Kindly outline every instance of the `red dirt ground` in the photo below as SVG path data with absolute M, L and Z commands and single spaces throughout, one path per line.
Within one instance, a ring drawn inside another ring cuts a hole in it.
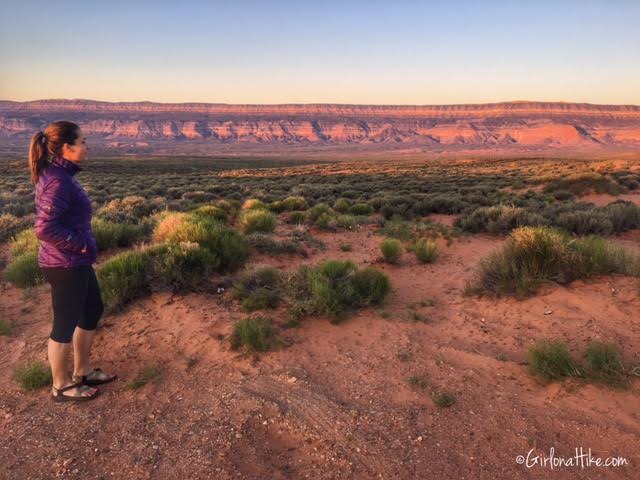
M 328 258 L 350 259 L 361 265 L 373 264 L 388 273 L 394 290 L 383 307 L 363 310 L 338 326 L 323 318 L 306 318 L 299 327 L 285 330 L 280 334 L 288 345 L 256 358 L 230 349 L 228 340 L 234 320 L 246 317 L 229 295 L 156 293 L 103 320 L 94 344 L 95 366 L 119 373 L 119 380 L 103 387 L 101 397 L 85 404 L 54 404 L 47 389 L 23 393 L 11 377 L 14 365 L 33 359 L 45 361 L 51 314 L 49 288 L 46 284 L 24 293 L 2 282 L 0 289 L 0 315 L 16 324 L 11 336 L 0 336 L 0 478 L 193 479 L 497 479 L 638 478 L 640 443 L 640 379 L 633 379 L 630 389 L 618 390 L 572 380 L 544 385 L 528 375 L 525 363 L 528 346 L 541 337 L 562 339 L 577 358 L 592 338 L 616 343 L 628 365 L 640 365 L 639 285 L 636 279 L 610 276 L 566 286 L 548 285 L 536 296 L 525 300 L 464 297 L 463 289 L 481 258 L 500 245 L 502 238 L 479 235 L 455 240 L 449 248 L 442 242 L 442 254 L 435 264 L 421 265 L 412 254 L 404 253 L 399 266 L 379 262 L 379 238 L 368 225 L 356 231 L 336 234 L 314 232 L 328 247 L 307 257 L 253 255 L 250 265 L 269 264 L 289 270 Z M 518 455 L 548 455 L 552 446 L 558 455 L 570 457 L 579 446 L 601 457 L 624 456 L 630 464 L 619 468 L 526 467 L 515 462 Z M 162 380 L 133 391 L 126 386 L 144 366 L 158 363 L 163 371 Z M 442 391 L 452 392 L 457 400 L 449 409 L 436 406 L 429 394 Z M 621 238 L 619 242 L 637 247 L 638 235 Z M 411 320 L 411 308 L 427 319 L 424 323 Z M 424 387 L 409 384 L 410 376 L 422 378 Z M 353 252 L 342 252 L 338 246 L 350 242 Z

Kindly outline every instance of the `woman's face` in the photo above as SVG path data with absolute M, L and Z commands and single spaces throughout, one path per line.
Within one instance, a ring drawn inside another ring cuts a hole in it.
M 86 139 L 82 131 L 78 129 L 78 136 L 76 140 L 73 145 L 67 144 L 63 144 L 63 158 L 70 161 L 77 163 L 83 163 L 87 160 L 88 156 L 88 147 L 86 143 Z

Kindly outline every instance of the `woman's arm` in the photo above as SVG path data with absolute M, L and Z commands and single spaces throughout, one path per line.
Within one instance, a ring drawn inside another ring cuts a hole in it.
M 36 204 L 36 211 L 35 230 L 37 238 L 43 241 L 48 242 L 56 246 L 57 248 L 75 253 L 82 253 L 86 252 L 86 242 L 81 232 L 71 230 L 66 227 L 63 220 L 65 213 L 70 209 L 69 187 L 65 188 L 62 181 L 58 178 L 54 178 L 44 186 L 42 191 Z

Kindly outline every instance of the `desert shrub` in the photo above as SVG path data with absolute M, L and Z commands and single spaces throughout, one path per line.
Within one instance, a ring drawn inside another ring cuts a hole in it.
M 189 191 L 183 193 L 181 198 L 186 201 L 191 202 L 198 203 L 205 202 L 209 201 L 215 197 L 215 195 L 211 193 L 203 191 Z
M 329 260 L 310 268 L 304 268 L 299 271 L 292 282 L 296 290 L 295 298 L 304 301 L 308 298 L 309 313 L 316 313 L 331 316 L 335 322 L 342 319 L 353 309 L 381 303 L 390 289 L 389 281 L 383 273 L 373 269 L 366 269 L 359 271 L 354 263 L 350 261 Z
M 307 219 L 309 223 L 315 224 L 318 219 L 323 215 L 328 215 L 331 211 L 330 207 L 325 203 L 319 203 L 307 210 Z
M 218 257 L 218 270 L 223 272 L 237 270 L 244 262 L 248 254 L 248 246 L 246 240 L 236 231 L 220 222 L 199 216 L 188 215 L 180 213 L 176 213 L 167 216 L 159 222 L 152 237 L 156 242 L 177 243 L 183 242 L 196 243 Z
M 333 205 L 333 209 L 337 212 L 342 213 L 346 213 L 348 212 L 351 205 L 350 201 L 346 199 L 342 198 L 338 199 Z
M 543 192 L 552 192 L 558 190 L 563 190 L 568 191 L 577 196 L 583 195 L 593 191 L 597 193 L 608 193 L 613 195 L 617 195 L 624 192 L 626 189 L 610 178 L 598 173 L 592 172 L 585 172 L 583 173 L 571 174 L 561 178 L 554 179 L 544 186 Z
M 201 217 L 206 219 L 215 220 L 222 222 L 226 222 L 229 218 L 230 214 L 230 211 L 218 205 L 205 205 L 195 209 L 192 213 L 192 215 L 197 218 Z
M 243 210 L 266 210 L 267 208 L 266 204 L 260 200 L 258 199 L 252 198 L 244 201 L 241 208 Z
M 392 238 L 385 238 L 380 244 L 380 249 L 382 253 L 385 260 L 389 263 L 396 264 L 399 260 L 402 254 L 402 245 L 400 241 L 396 239 Z
M 335 219 L 336 226 L 343 229 L 349 230 L 353 230 L 357 227 L 357 222 L 356 218 L 352 215 L 338 215 Z
M 615 233 L 620 233 L 626 231 L 640 228 L 640 207 L 630 202 L 619 200 L 617 200 L 597 210 L 605 215 L 612 225 L 612 231 Z
M 152 246 L 147 251 L 149 258 L 150 285 L 154 288 L 170 288 L 174 290 L 197 290 L 201 288 L 209 275 L 220 267 L 220 258 L 209 250 L 194 242 L 177 242 Z
M 256 251 L 260 253 L 281 254 L 300 254 L 306 257 L 307 253 L 306 251 L 299 241 L 286 239 L 284 240 L 277 240 L 268 235 L 259 233 L 253 233 L 245 237 L 249 245 Z
M 556 190 L 552 192 L 553 197 L 557 200 L 562 201 L 566 201 L 575 198 L 574 194 L 568 191 L 564 190 Z
M 271 320 L 267 318 L 250 318 L 239 321 L 235 324 L 231 339 L 231 348 L 237 349 L 244 345 L 248 350 L 261 352 L 266 351 L 272 346 L 274 337 L 271 324 Z
M 282 273 L 275 268 L 266 266 L 244 274 L 234 283 L 233 295 L 235 299 L 240 300 L 243 308 L 248 311 L 258 310 L 277 307 L 283 297 L 283 286 L 284 278 Z
M 364 203 L 358 203 L 353 205 L 349 208 L 349 212 L 353 215 L 369 215 L 373 211 L 372 207 L 368 204 Z
M 580 235 L 596 234 L 597 235 L 609 235 L 613 230 L 613 224 L 604 213 L 593 210 L 589 211 L 566 212 L 559 215 L 554 221 L 554 225 L 575 234 Z
M 377 305 L 381 303 L 390 291 L 391 287 L 388 279 L 384 273 L 371 267 L 358 270 L 353 274 L 352 281 L 356 297 L 356 306 L 362 306 Z
M 97 276 L 105 305 L 110 310 L 119 308 L 129 301 L 142 295 L 149 291 L 149 277 L 151 273 L 151 256 L 148 251 L 136 250 L 121 253 L 107 260 L 97 271 Z
M 0 242 L 4 242 L 29 226 L 33 224 L 33 216 L 17 217 L 12 214 L 5 213 L 0 216 Z
M 502 234 L 507 233 L 513 229 L 524 226 L 537 226 L 546 224 L 545 220 L 540 214 L 529 212 L 524 208 L 502 205 L 477 208 L 471 212 L 456 219 L 454 225 L 464 231 L 472 233 L 487 232 L 494 234 Z
M 454 394 L 447 392 L 440 392 L 432 394 L 432 398 L 434 402 L 438 407 L 445 408 L 451 407 L 455 402 L 455 398 Z
M 158 222 L 155 227 L 152 236 L 152 240 L 157 243 L 160 243 L 168 241 L 177 240 L 181 233 L 186 227 L 189 217 L 186 213 L 178 212 L 169 212 L 160 216 Z
M 581 376 L 581 373 L 576 363 L 572 358 L 565 345 L 559 341 L 540 340 L 528 350 L 528 369 L 531 374 L 538 377 L 547 382 L 560 379 L 564 377 L 577 376 Z
M 4 278 L 17 288 L 25 288 L 37 285 L 44 282 L 44 278 L 41 270 L 38 264 L 38 251 L 29 251 L 12 259 L 6 267 L 4 271 Z
M 292 224 L 303 224 L 305 220 L 305 213 L 301 211 L 294 211 L 289 214 L 287 218 L 287 223 Z
M 413 247 L 413 251 L 418 259 L 423 263 L 433 263 L 437 258 L 439 254 L 437 244 L 434 240 L 422 238 L 415 242 Z
M 9 321 L 2 318 L 0 318 L 0 336 L 6 336 L 8 335 L 12 332 L 13 328 L 13 323 Z
M 345 252 L 349 252 L 353 250 L 353 248 L 351 244 L 341 244 L 340 246 L 340 250 Z
M 305 198 L 301 196 L 290 196 L 282 200 L 283 209 L 287 211 L 300 211 L 307 210 L 308 206 L 307 202 Z
M 51 384 L 52 382 L 52 376 L 50 368 L 42 362 L 35 360 L 16 366 L 14 370 L 14 378 L 21 387 L 25 390 L 35 390 Z
M 245 234 L 256 232 L 270 233 L 274 231 L 276 226 L 276 217 L 269 211 L 261 209 L 250 208 L 250 209 L 243 211 L 240 216 L 239 223 L 240 227 Z
M 616 347 L 614 345 L 598 341 L 592 341 L 588 346 L 585 355 L 587 363 L 585 369 L 586 374 L 590 379 L 608 384 L 612 386 L 623 387 L 627 385 L 627 379 L 625 375 L 625 370 Z
M 10 250 L 10 255 L 14 258 L 23 254 L 31 252 L 38 252 L 39 246 L 39 241 L 36 236 L 34 228 L 29 228 L 19 233 L 14 237 L 12 239 L 9 246 Z
M 137 224 L 113 222 L 99 218 L 92 219 L 92 230 L 96 241 L 97 249 L 100 251 L 110 248 L 128 246 L 136 242 L 140 242 L 146 240 L 149 236 L 152 229 L 152 225 L 150 220 L 143 221 Z
M 9 213 L 0 214 L 0 242 L 4 242 L 6 241 L 21 231 L 33 224 L 33 216 L 21 217 L 17 217 Z
M 166 208 L 166 203 L 164 199 L 160 197 L 148 200 L 140 196 L 127 196 L 123 198 L 112 200 L 98 210 L 97 215 L 105 220 L 118 223 L 136 223 L 142 218 L 148 216 L 153 213 L 162 210 Z
M 315 221 L 313 224 L 318 228 L 324 230 L 334 231 L 337 228 L 336 217 L 328 213 L 322 213 Z
M 542 281 L 549 280 L 566 283 L 579 278 L 587 278 L 594 275 L 619 273 L 634 276 L 640 275 L 640 262 L 637 256 L 598 237 L 572 238 L 567 232 L 549 227 L 523 227 L 513 231 L 502 247 L 481 261 L 478 275 L 467 286 L 468 292 L 499 294 L 530 294 L 535 292 Z
M 431 213 L 450 214 L 457 214 L 463 211 L 468 206 L 468 202 L 458 195 L 447 195 L 437 194 L 414 203 L 412 210 L 418 215 L 424 216 Z

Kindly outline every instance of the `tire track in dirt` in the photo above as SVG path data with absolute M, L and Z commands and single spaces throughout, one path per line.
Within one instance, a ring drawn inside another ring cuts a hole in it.
M 409 474 L 399 463 L 390 459 L 389 451 L 383 447 L 391 444 L 391 439 L 384 438 L 382 430 L 375 433 L 379 440 L 377 445 L 365 440 L 358 432 L 357 419 L 359 411 L 334 400 L 307 381 L 285 381 L 269 376 L 261 376 L 245 380 L 238 389 L 248 396 L 276 405 L 280 413 L 292 421 L 294 427 L 301 429 L 329 442 L 339 457 L 346 459 L 354 466 L 354 472 L 366 473 L 371 478 L 410 478 Z

